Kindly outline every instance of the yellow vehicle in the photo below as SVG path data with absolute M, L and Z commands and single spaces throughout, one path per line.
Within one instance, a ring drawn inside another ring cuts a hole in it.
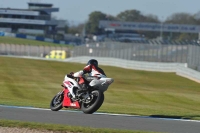
M 45 58 L 58 59 L 63 59 L 67 58 L 67 54 L 65 50 L 52 50 L 52 52 L 51 50 L 49 54 L 45 56 Z

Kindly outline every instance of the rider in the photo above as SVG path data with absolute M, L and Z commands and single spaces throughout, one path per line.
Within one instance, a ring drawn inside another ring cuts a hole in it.
M 70 73 L 71 77 L 78 77 L 88 73 L 89 77 L 94 79 L 95 78 L 105 77 L 106 75 L 102 69 L 98 67 L 98 61 L 95 59 L 90 59 L 87 64 L 88 65 L 84 67 L 84 69 L 75 73 Z M 89 84 L 88 84 L 84 82 L 81 84 L 79 84 L 80 88 L 79 87 L 78 93 L 80 93 L 86 91 L 87 91 L 88 87 L 90 87 Z M 73 90 L 72 91 L 73 93 Z

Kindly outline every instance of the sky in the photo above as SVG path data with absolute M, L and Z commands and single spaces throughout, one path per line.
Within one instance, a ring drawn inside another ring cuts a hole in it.
M 115 16 L 121 12 L 128 10 L 134 9 L 139 10 L 142 14 L 146 15 L 153 14 L 151 15 L 156 15 L 159 19 L 159 20 L 163 21 L 168 17 L 175 13 L 185 12 L 186 13 L 194 14 L 200 11 L 200 0 L 0 0 L 0 8 L 18 8 L 27 9 L 28 7 L 27 3 L 30 2 L 50 3 L 59 8 L 59 12 L 53 13 L 53 15 L 60 19 L 69 20 L 67 21 L 73 24 L 82 23 L 88 20 L 88 17 L 91 12 L 96 11 L 101 11 L 101 12 L 106 14 Z

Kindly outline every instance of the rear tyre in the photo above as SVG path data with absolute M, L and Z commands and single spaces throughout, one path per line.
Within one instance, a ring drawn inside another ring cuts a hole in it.
M 92 98 L 92 100 L 88 103 L 84 103 L 82 102 L 81 106 L 81 110 L 86 114 L 91 114 L 98 110 L 101 106 L 104 100 L 104 96 L 103 92 L 102 92 L 98 90 L 95 90 L 91 92 Z
M 63 103 L 63 99 L 64 99 L 63 93 L 60 94 L 59 92 L 57 95 L 55 95 L 51 101 L 50 105 L 50 109 L 53 111 L 57 111 L 63 108 L 62 103 Z

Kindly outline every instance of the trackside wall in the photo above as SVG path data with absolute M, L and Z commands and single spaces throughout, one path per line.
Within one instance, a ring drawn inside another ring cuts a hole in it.
M 100 66 L 101 65 L 115 66 L 118 67 L 125 68 L 137 70 L 153 71 L 160 72 L 174 72 L 178 75 L 189 79 L 194 81 L 200 83 L 200 72 L 194 70 L 187 67 L 187 63 L 162 63 L 154 62 L 156 63 L 151 62 L 133 61 L 121 59 L 111 58 L 94 57 L 99 61 Z M 68 62 L 71 62 L 84 63 L 84 64 L 92 57 L 86 56 L 83 56 L 79 57 L 75 57 L 69 58 L 64 61 Z
M 130 69 L 139 70 L 149 71 L 162 72 L 173 72 L 180 76 L 187 78 L 196 82 L 200 83 L 200 72 L 199 72 L 187 67 L 187 63 L 162 63 L 154 62 L 156 63 L 151 62 L 133 61 L 121 59 L 111 58 L 94 57 L 96 58 L 101 66 L 102 65 L 112 66 Z M 22 56 L 14 56 L 4 55 L 4 57 L 5 57 L 24 58 L 42 60 L 56 61 L 63 62 L 73 62 L 85 64 L 93 57 L 87 56 L 73 57 L 62 60 L 60 59 L 48 59 L 40 57 Z M 1 56 L 3 56 L 2 54 Z

